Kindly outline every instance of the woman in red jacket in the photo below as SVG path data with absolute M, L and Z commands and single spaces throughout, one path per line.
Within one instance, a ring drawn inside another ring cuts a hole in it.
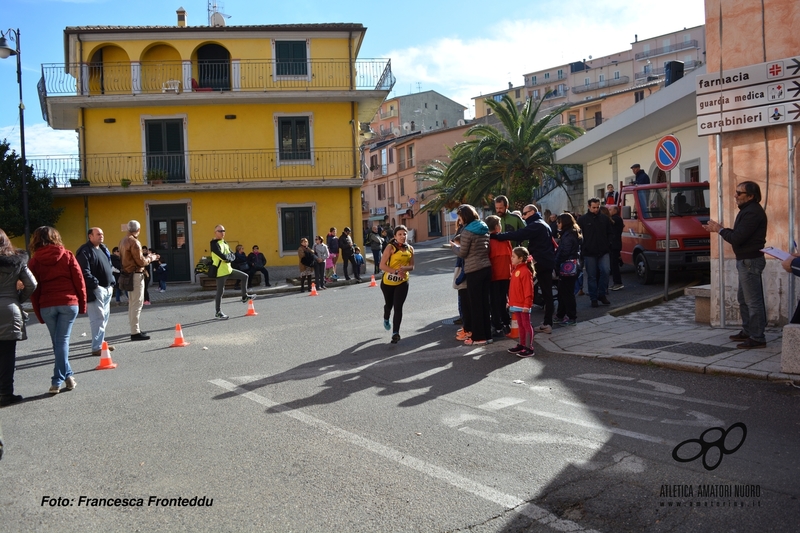
M 511 257 L 512 269 L 508 297 L 509 310 L 515 313 L 519 331 L 519 343 L 513 348 L 508 349 L 508 352 L 523 357 L 532 357 L 534 353 L 533 344 L 534 332 L 530 320 L 530 312 L 533 302 L 533 272 L 532 257 L 526 248 L 521 246 L 513 249 Z
M 69 341 L 73 324 L 78 314 L 86 313 L 87 296 L 83 276 L 78 262 L 73 254 L 63 246 L 59 232 L 55 228 L 43 226 L 36 229 L 32 237 L 30 247 L 33 256 L 27 265 L 39 284 L 32 295 L 31 302 L 35 313 L 40 322 L 47 325 L 52 341 L 55 360 L 54 373 L 48 393 L 55 394 L 59 393 L 63 383 L 67 391 L 74 389 L 76 384 L 69 361 Z

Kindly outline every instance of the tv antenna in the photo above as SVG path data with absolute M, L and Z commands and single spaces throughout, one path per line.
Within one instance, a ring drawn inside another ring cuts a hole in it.
M 223 5 L 215 0 L 208 0 L 208 20 L 209 26 L 216 27 L 225 26 L 225 19 L 230 18 L 230 16 L 225 14 L 220 11 L 220 9 L 223 9 Z

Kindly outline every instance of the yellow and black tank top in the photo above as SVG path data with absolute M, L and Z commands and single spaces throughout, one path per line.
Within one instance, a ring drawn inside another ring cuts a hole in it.
M 403 266 L 408 266 L 413 256 L 413 248 L 408 245 L 397 247 L 392 244 L 388 244 L 394 251 L 390 257 L 387 265 L 392 269 L 396 270 Z M 398 275 L 384 271 L 382 283 L 395 286 L 408 281 L 409 277 L 409 271 L 404 271 Z

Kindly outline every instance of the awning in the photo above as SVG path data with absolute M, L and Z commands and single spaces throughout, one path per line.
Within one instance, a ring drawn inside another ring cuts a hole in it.
M 374 216 L 370 216 L 368 219 L 368 221 L 376 221 L 383 220 L 383 219 L 385 215 L 378 215 Z
M 396 216 L 405 216 L 409 210 L 410 209 L 400 209 L 395 212 Z

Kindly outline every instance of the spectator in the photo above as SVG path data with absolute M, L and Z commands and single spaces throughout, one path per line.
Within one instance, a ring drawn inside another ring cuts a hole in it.
M 782 266 L 786 271 L 791 273 L 796 276 L 800 276 L 800 253 L 794 253 L 793 255 L 782 262 Z M 790 323 L 795 324 L 800 324 L 800 303 L 798 303 Z
M 265 287 L 271 287 L 269 280 L 269 274 L 265 267 L 266 265 L 266 258 L 259 250 L 259 246 L 255 244 L 252 248 L 252 252 L 248 255 L 247 260 L 250 269 L 249 273 L 251 286 L 253 277 L 256 272 L 261 272 L 263 279 L 264 277 Z
M 300 293 L 304 292 L 304 287 L 307 279 L 308 292 L 311 292 L 312 277 L 315 275 L 314 266 L 318 260 L 313 251 L 309 246 L 309 240 L 304 236 L 300 241 L 300 246 L 298 249 L 300 275 Z
M 359 277 L 358 279 L 360 280 L 360 275 L 365 272 L 365 259 L 362 254 L 361 250 L 358 246 L 354 246 L 354 259 Z
M 604 203 L 609 206 L 614 205 L 619 205 L 619 193 L 614 190 L 614 184 L 608 184 L 607 189 L 605 201 Z
M 509 201 L 507 197 L 503 195 L 501 195 L 494 198 L 494 203 L 496 215 L 500 218 L 501 224 L 501 232 L 507 232 L 516 231 L 525 228 L 525 221 L 518 215 L 508 211 Z M 515 242 L 514 245 L 521 245 L 521 242 Z
M 490 293 L 492 332 L 492 336 L 501 337 L 510 334 L 510 318 L 507 308 L 507 301 L 512 265 L 512 249 L 509 242 L 503 242 L 496 239 L 491 239 L 489 253 L 492 270 Z M 501 227 L 500 217 L 491 214 L 486 220 L 490 235 L 500 233 Z
M 246 293 L 249 276 L 245 273 L 236 269 L 231 266 L 235 258 L 224 238 L 226 231 L 222 225 L 215 226 L 215 238 L 210 241 L 212 263 L 212 267 L 216 267 L 217 271 L 216 281 L 217 285 L 215 299 L 215 319 L 227 320 L 229 316 L 221 312 L 221 300 L 227 278 L 232 277 L 239 281 L 239 285 L 241 292 L 241 300 L 244 304 L 251 300 L 255 299 L 255 295 Z
M 148 288 L 150 284 L 152 279 L 151 272 L 152 268 L 151 264 L 156 260 L 154 259 L 146 265 L 143 272 L 144 278 L 144 298 L 143 305 L 151 305 Z M 147 246 L 142 246 L 142 256 L 147 257 L 151 254 Z
M 114 296 L 117 304 L 121 303 L 121 295 L 123 291 L 119 287 L 119 277 L 122 270 L 122 266 L 119 247 L 114 247 L 110 259 L 112 266 L 112 271 L 115 283 L 114 286 Z
M 133 275 L 133 291 L 129 291 L 129 301 L 128 314 L 132 341 L 142 341 L 151 339 L 148 335 L 140 329 L 140 318 L 145 292 L 145 268 L 153 261 L 159 259 L 158 254 L 144 255 L 142 247 L 138 239 L 141 228 L 140 223 L 134 219 L 127 224 L 128 234 L 121 242 L 119 246 L 121 254 L 122 271 Z
M 396 344 L 401 338 L 399 333 L 403 315 L 403 308 L 408 292 L 409 271 L 414 270 L 414 249 L 406 243 L 408 229 L 400 224 L 393 232 L 394 238 L 389 242 L 381 258 L 381 269 L 384 273 L 381 282 L 381 290 L 384 296 L 383 326 L 387 331 L 391 328 L 392 332 L 391 343 Z M 389 320 L 391 316 L 392 320 L 391 326 Z
M 580 271 L 577 265 L 580 257 L 580 243 L 582 239 L 581 230 L 571 214 L 565 213 L 558 216 L 558 223 L 561 240 L 556 256 L 555 262 L 559 271 L 558 296 L 558 309 L 556 315 L 556 324 L 569 326 L 577 324 L 577 316 L 575 294 L 576 280 Z M 566 262 L 575 262 L 575 275 L 564 275 L 561 271 L 561 265 Z
M 492 239 L 506 240 L 527 242 L 529 252 L 533 257 L 537 283 L 541 290 L 544 301 L 544 314 L 543 323 L 535 328 L 535 332 L 546 333 L 551 333 L 554 307 L 554 302 L 552 290 L 553 279 L 552 275 L 555 267 L 555 259 L 554 242 L 549 226 L 543 219 L 535 205 L 529 204 L 523 208 L 522 216 L 526 223 L 525 227 L 519 230 L 491 235 Z
M 466 262 L 464 268 L 466 275 L 467 288 L 472 326 L 472 337 L 465 340 L 465 345 L 484 345 L 491 340 L 490 299 L 491 265 L 489 257 L 489 234 L 488 226 L 480 220 L 474 207 L 468 204 L 462 204 L 457 210 L 459 222 L 463 227 L 460 244 L 451 241 L 453 251 Z
M 582 253 L 585 268 L 588 279 L 588 290 L 592 307 L 598 307 L 598 302 L 610 306 L 610 302 L 606 297 L 610 269 L 609 254 L 612 235 L 612 227 L 610 218 L 600 212 L 600 202 L 599 198 L 594 197 L 588 200 L 588 212 L 579 218 L 578 224 L 583 235 Z
M 709 220 L 704 227 L 710 232 L 717 232 L 723 239 L 731 244 L 736 258 L 739 285 L 737 295 L 742 323 L 742 328 L 739 333 L 729 336 L 731 340 L 740 341 L 736 348 L 742 349 L 761 348 L 766 347 L 765 329 L 766 325 L 766 312 L 763 292 L 762 273 L 767 263 L 761 250 L 765 247 L 768 221 L 765 211 L 760 204 L 761 192 L 758 184 L 751 181 L 743 181 L 736 186 L 735 197 L 739 210 L 732 229 L 724 228 L 714 220 Z
M 17 341 L 27 340 L 26 329 L 27 315 L 20 305 L 30 298 L 37 286 L 36 280 L 27 266 L 28 258 L 24 251 L 14 248 L 4 231 L 0 228 L 0 408 L 22 401 L 24 397 L 14 394 L 15 354 Z M 18 282 L 22 282 L 22 291 L 18 287 Z
M 101 356 L 101 350 L 110 314 L 110 304 L 113 291 L 114 281 L 109 251 L 103 243 L 104 234 L 101 228 L 95 227 L 88 231 L 88 241 L 77 250 L 76 257 L 81 268 L 87 293 L 87 309 L 92 337 L 91 343 L 92 355 L 97 357 Z M 108 347 L 109 351 L 114 351 L 114 346 L 109 344 Z
M 615 205 L 608 206 L 612 225 L 612 232 L 609 244 L 609 252 L 610 274 L 614 283 L 609 290 L 616 291 L 624 288 L 622 282 L 620 269 L 621 265 L 622 234 L 624 230 L 624 222 L 619 213 L 619 207 Z
M 327 245 L 329 252 L 331 265 L 329 268 L 326 263 L 326 277 L 332 281 L 336 281 L 338 277 L 336 274 L 336 265 L 339 253 L 339 241 L 336 234 L 337 230 L 336 227 L 331 227 L 327 237 Z
M 63 247 L 60 234 L 54 227 L 42 226 L 34 231 L 30 245 L 33 255 L 29 263 L 30 270 L 38 284 L 31 298 L 33 309 L 40 322 L 46 324 L 52 341 L 55 361 L 54 371 L 48 393 L 59 394 L 62 383 L 68 391 L 77 387 L 69 361 L 69 343 L 72 327 L 78 314 L 86 313 L 87 296 L 83 277 L 80 266 L 74 255 Z
M 355 279 L 360 282 L 361 280 L 359 271 L 354 258 L 354 245 L 350 235 L 351 231 L 350 227 L 345 227 L 338 240 L 339 248 L 343 261 L 343 271 L 345 280 L 350 280 L 348 273 L 348 264 L 352 264 L 352 267 Z
M 381 253 L 384 247 L 384 239 L 381 237 L 379 225 L 374 224 L 367 236 L 366 242 L 370 248 L 373 255 L 374 265 L 374 270 L 373 274 L 378 274 L 380 271 L 380 267 Z
M 330 255 L 326 244 L 321 236 L 316 236 L 313 251 L 316 257 L 316 261 L 314 265 L 314 271 L 317 287 L 321 290 L 327 289 L 327 284 L 325 276 L 325 267 Z
M 168 265 L 159 258 L 156 262 L 154 272 L 153 274 L 154 278 L 154 282 L 158 282 L 159 286 L 159 292 L 166 292 L 166 285 L 168 274 Z
M 638 185 L 650 184 L 650 178 L 647 174 L 641 167 L 638 163 L 631 166 L 631 170 L 633 171 L 635 178 L 634 184 Z
M 519 332 L 519 342 L 515 347 L 508 349 L 508 352 L 524 358 L 534 356 L 533 342 L 534 338 L 534 330 L 531 325 L 530 318 L 530 313 L 533 302 L 533 274 L 534 270 L 531 263 L 533 259 L 525 247 L 515 247 L 511 259 L 513 271 L 511 275 L 508 297 L 509 309 L 514 312 L 517 320 Z
M 466 277 L 464 270 L 464 259 L 457 256 L 454 271 L 454 278 L 453 287 L 457 290 L 459 321 L 455 322 L 464 325 L 456 332 L 456 340 L 463 341 L 471 337 L 472 326 L 470 310 L 468 303 L 468 299 Z M 460 231 L 454 236 L 453 241 L 456 245 L 460 245 L 461 238 Z
M 234 259 L 231 264 L 232 268 L 240 271 L 248 275 L 248 289 L 249 287 L 249 282 L 251 274 L 249 264 L 244 249 L 243 245 L 240 244 L 235 247 L 234 255 Z M 241 290 L 241 281 L 237 280 L 233 290 Z
M 560 237 L 558 230 L 557 221 L 559 216 L 555 214 L 551 214 L 548 220 L 548 224 L 551 230 L 551 234 L 554 238 L 559 239 Z

